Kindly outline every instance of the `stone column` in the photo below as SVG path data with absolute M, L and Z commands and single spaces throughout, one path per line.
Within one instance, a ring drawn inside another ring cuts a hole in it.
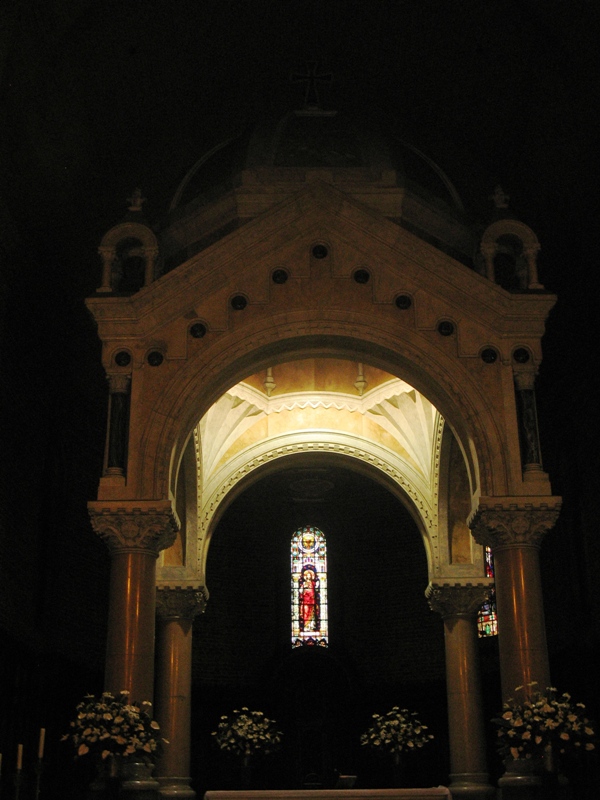
M 116 693 L 126 689 L 134 701 L 152 700 L 154 679 L 154 653 L 156 586 L 156 562 L 159 551 L 171 545 L 174 541 L 178 525 L 169 501 L 136 501 L 94 501 L 88 506 L 94 531 L 108 544 L 111 555 L 110 591 L 105 672 L 105 689 Z
M 128 436 L 129 412 L 129 393 L 131 378 L 130 374 L 115 373 L 108 375 L 110 397 L 107 450 L 106 455 L 106 474 L 124 475 L 125 471 Z
M 147 286 L 155 280 L 156 278 L 157 265 L 159 254 L 158 248 L 145 248 L 145 263 L 144 286 Z
M 442 616 L 444 623 L 451 773 L 449 786 L 453 797 L 481 800 L 495 796 L 495 790 L 490 784 L 487 770 L 485 736 L 477 643 L 476 617 L 478 609 L 487 598 L 491 587 L 491 581 L 480 585 L 448 585 L 430 584 L 426 591 L 430 608 Z
M 156 608 L 158 621 L 157 638 L 156 717 L 168 742 L 157 766 L 156 773 L 160 786 L 160 794 L 164 797 L 192 798 L 196 795 L 190 784 L 191 684 L 192 666 L 192 628 L 194 618 L 205 610 L 208 595 L 204 587 L 174 588 L 165 587 L 158 590 Z
M 503 701 L 507 701 L 514 696 L 515 688 L 535 682 L 542 691 L 550 685 L 550 677 L 540 574 L 539 549 L 544 535 L 555 524 L 560 508 L 560 497 L 481 498 L 480 504 L 470 524 L 475 539 L 479 544 L 491 547 L 493 551 L 498 619 L 499 652 Z
M 523 481 L 539 480 L 540 473 L 543 473 L 539 436 L 535 392 L 535 384 L 536 370 L 531 364 L 515 364 L 513 368 L 514 375 L 521 453 L 523 468 Z M 523 357 L 528 356 L 527 351 L 523 351 Z
M 494 258 L 497 251 L 497 247 L 495 242 L 481 245 L 481 251 L 484 258 L 486 276 L 491 282 L 495 282 L 495 271 Z
M 101 246 L 98 251 L 102 259 L 103 268 L 102 273 L 102 284 L 96 291 L 100 293 L 108 293 L 112 292 L 112 271 L 113 265 L 116 255 L 116 251 L 114 247 Z
M 524 248 L 524 254 L 527 262 L 528 272 L 528 289 L 544 289 L 544 287 L 539 281 L 537 265 L 537 257 L 540 250 L 540 246 L 538 242 L 533 242 Z

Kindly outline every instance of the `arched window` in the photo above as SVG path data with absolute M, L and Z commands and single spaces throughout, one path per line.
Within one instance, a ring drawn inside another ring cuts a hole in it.
M 325 535 L 318 529 L 311 526 L 304 526 L 295 532 L 291 541 L 291 574 L 292 646 L 297 647 L 305 645 L 318 646 L 328 646 L 327 568 L 327 553 Z
M 498 626 L 495 595 L 495 588 L 492 587 L 489 599 L 483 603 L 478 613 L 477 621 L 478 635 L 481 639 L 483 637 L 494 636 L 498 634 Z M 494 568 L 492 551 L 490 547 L 485 547 L 484 553 L 485 559 L 485 567 L 486 577 L 490 578 L 494 578 Z

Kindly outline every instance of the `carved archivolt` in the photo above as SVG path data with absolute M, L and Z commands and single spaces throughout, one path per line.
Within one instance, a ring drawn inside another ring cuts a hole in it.
M 306 439 L 308 434 L 298 434 L 267 441 L 253 451 L 244 451 L 232 464 L 230 470 L 212 483 L 212 489 L 208 488 L 198 524 L 200 544 L 199 553 L 198 576 L 202 576 L 211 525 L 219 507 L 237 484 L 253 472 L 278 459 L 301 453 L 317 454 L 321 453 L 336 454 L 356 459 L 382 472 L 395 483 L 410 500 L 424 538 L 430 572 L 439 561 L 438 524 L 437 505 L 433 503 L 433 493 L 424 487 L 422 479 L 408 470 L 403 472 L 397 459 L 383 448 L 351 437 L 319 431 L 319 441 Z
M 245 356 L 253 354 L 252 370 L 263 368 L 262 358 L 272 359 L 271 349 L 283 340 L 300 336 L 323 335 L 324 326 L 323 319 L 308 322 L 305 318 L 297 328 L 291 325 L 280 327 L 272 320 L 273 326 L 260 330 L 253 329 L 252 334 L 236 340 L 231 347 L 217 347 L 213 357 L 207 359 L 208 353 L 204 351 L 203 363 L 191 358 L 164 395 L 163 413 L 154 412 L 149 415 L 143 441 L 157 443 L 156 449 L 152 454 L 154 462 L 153 482 L 143 489 L 155 493 L 166 490 L 168 484 L 171 447 L 175 421 L 181 425 L 195 427 L 191 415 L 199 406 L 197 390 L 192 397 L 195 386 L 218 386 L 223 374 L 223 364 L 241 363 Z M 412 361 L 411 382 L 420 391 L 414 369 L 415 364 L 427 364 L 428 382 L 438 381 L 437 396 L 428 395 L 444 415 L 449 416 L 438 401 L 438 394 L 445 393 L 447 410 L 454 421 L 455 434 L 462 443 L 474 490 L 479 488 L 478 472 L 482 489 L 492 488 L 493 458 L 504 461 L 503 449 L 498 445 L 490 451 L 490 440 L 499 437 L 490 403 L 474 384 L 467 389 L 471 376 L 459 369 L 452 374 L 444 369 L 424 351 L 409 347 L 406 339 L 401 346 L 405 357 Z M 363 322 L 353 325 L 342 319 L 330 320 L 337 338 L 347 336 L 364 345 L 372 342 L 375 348 L 382 346 L 398 352 L 398 341 L 384 331 L 364 327 Z M 472 390 L 480 394 L 479 401 L 488 415 L 477 414 L 465 400 Z M 481 426 L 489 423 L 490 431 L 487 437 Z M 145 462 L 150 453 L 143 452 L 139 463 Z M 398 367 L 387 363 L 384 368 L 393 371 Z M 268 345 L 268 350 L 261 354 L 262 345 Z M 380 357 L 372 363 L 384 365 Z M 506 464 L 495 465 L 505 472 Z M 337 351 L 330 349 L 328 355 L 335 355 Z M 310 348 L 306 348 L 307 357 L 311 354 Z M 499 480 L 505 480 L 504 473 Z M 156 425 L 161 430 L 153 430 Z

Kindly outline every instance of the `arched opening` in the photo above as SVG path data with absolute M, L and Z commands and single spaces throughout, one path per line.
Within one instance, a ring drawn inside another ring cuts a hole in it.
M 467 468 L 459 444 L 439 411 L 416 389 L 381 368 L 351 360 L 324 356 L 283 362 L 247 376 L 221 396 L 202 417 L 187 445 L 175 493 L 177 513 L 183 525 L 175 545 L 161 555 L 159 580 L 194 579 L 205 584 L 205 566 L 211 538 L 221 516 L 238 494 L 267 473 L 277 471 L 291 458 L 310 470 L 314 458 L 342 459 L 350 469 L 365 473 L 389 488 L 409 509 L 423 538 L 430 580 L 442 576 L 455 579 L 484 576 L 482 549 L 472 541 L 467 524 L 471 498 Z M 448 539 L 451 526 L 454 540 Z
M 278 470 L 266 475 L 241 492 L 222 515 L 213 535 L 207 561 L 207 579 L 211 596 L 204 615 L 195 622 L 193 665 L 193 746 L 200 749 L 198 762 L 207 773 L 197 777 L 213 787 L 231 788 L 236 779 L 227 758 L 204 748 L 219 717 L 242 705 L 262 710 L 284 728 L 285 742 L 281 753 L 271 759 L 257 783 L 265 786 L 295 788 L 302 786 L 309 774 L 317 775 L 322 786 L 331 786 L 335 773 L 358 769 L 363 786 L 385 786 L 390 776 L 381 774 L 381 764 L 360 750 L 359 738 L 373 714 L 399 703 L 417 709 L 423 718 L 435 721 L 436 744 L 415 766 L 411 780 L 416 785 L 429 783 L 433 774 L 440 783 L 447 768 L 443 628 L 441 618 L 429 609 L 423 592 L 428 580 L 427 557 L 419 529 L 405 506 L 390 491 L 362 473 L 349 468 L 346 459 L 314 456 L 310 464 L 284 458 Z M 329 648 L 291 648 L 289 633 L 290 609 L 290 533 L 307 521 L 327 533 L 328 555 Z M 298 493 L 298 483 L 309 479 L 324 488 L 310 496 Z
M 450 388 L 456 385 L 456 376 L 446 372 L 430 359 L 426 363 L 421 352 L 411 360 L 369 341 L 338 336 L 332 337 L 312 336 L 273 341 L 271 345 L 253 349 L 245 356 L 238 340 L 234 353 L 220 351 L 220 355 L 210 362 L 208 374 L 200 373 L 190 364 L 189 375 L 181 375 L 165 398 L 165 407 L 172 408 L 169 416 L 153 413 L 148 416 L 147 439 L 154 441 L 159 440 L 156 462 L 152 473 L 146 470 L 147 491 L 156 493 L 152 486 L 168 480 L 171 494 L 175 496 L 177 476 L 184 450 L 200 417 L 231 387 L 245 381 L 247 377 L 293 361 L 332 359 L 351 362 L 355 365 L 362 363 L 399 380 L 404 378 L 438 410 L 454 436 L 465 463 L 470 495 L 490 493 L 494 470 L 496 481 L 507 481 L 505 454 L 500 446 L 494 447 L 490 438 L 496 434 L 489 394 L 482 394 L 483 387 L 471 382 L 470 376 L 466 375 L 461 394 Z M 467 384 L 469 389 L 482 397 L 479 413 L 475 415 L 467 404 Z M 435 380 L 432 374 L 435 366 Z

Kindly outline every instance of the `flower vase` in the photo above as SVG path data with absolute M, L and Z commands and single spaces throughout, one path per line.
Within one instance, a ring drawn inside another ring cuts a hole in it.
M 401 752 L 397 752 L 393 753 L 392 772 L 393 788 L 405 788 L 406 784 L 406 776 L 405 763 Z
M 155 800 L 158 796 L 159 783 L 153 778 L 152 773 L 154 768 L 153 764 L 143 760 L 137 760 L 134 757 L 122 759 L 120 770 L 120 786 L 119 797 L 123 800 Z
M 98 758 L 96 765 L 96 775 L 89 785 L 87 795 L 88 800 L 115 800 L 118 794 L 119 770 L 119 759 L 112 754 L 105 759 Z
M 543 796 L 543 783 L 542 776 L 544 768 L 543 759 L 508 759 L 505 764 L 505 774 L 498 780 L 498 785 L 502 790 L 503 800 L 540 800 Z
M 240 785 L 242 790 L 248 790 L 251 788 L 252 778 L 252 771 L 251 756 L 247 754 L 242 757 L 242 760 L 240 766 Z
M 543 762 L 544 766 L 543 779 L 545 794 L 550 800 L 561 797 L 570 797 L 569 790 L 569 782 L 565 775 L 561 773 L 559 759 L 557 754 L 550 744 L 545 749 Z

